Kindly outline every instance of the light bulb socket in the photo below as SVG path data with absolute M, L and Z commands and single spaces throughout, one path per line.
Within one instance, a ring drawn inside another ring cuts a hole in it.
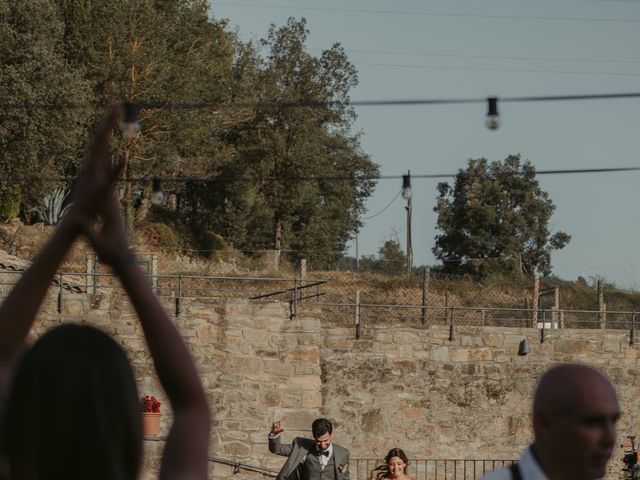
M 488 108 L 485 122 L 488 129 L 494 130 L 498 128 L 499 124 L 498 101 L 498 97 L 488 97 L 487 100 Z
M 402 176 L 403 180 L 402 191 L 402 197 L 406 200 L 410 199 L 412 195 L 411 186 L 411 178 L 410 173 Z
M 136 138 L 140 132 L 140 125 L 138 120 L 139 116 L 139 105 L 132 103 L 126 101 L 123 105 L 123 116 L 122 131 L 123 137 L 127 140 L 132 140 Z
M 129 123 L 133 124 L 138 123 L 139 113 L 139 105 L 129 102 L 123 102 L 123 123 Z
M 152 192 L 150 196 L 150 200 L 153 205 L 159 206 L 163 204 L 165 199 L 165 196 L 161 189 L 161 180 L 155 177 L 152 181 Z

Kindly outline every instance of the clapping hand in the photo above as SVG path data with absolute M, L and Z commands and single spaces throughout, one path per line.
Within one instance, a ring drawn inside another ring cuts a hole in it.
M 110 144 L 111 133 L 116 125 L 121 110 L 113 105 L 104 117 L 94 133 L 86 153 L 84 167 L 74 185 L 72 195 L 73 204 L 67 215 L 69 221 L 83 224 L 95 218 L 106 197 L 111 194 L 114 183 L 124 166 L 124 161 L 112 161 L 112 150 Z

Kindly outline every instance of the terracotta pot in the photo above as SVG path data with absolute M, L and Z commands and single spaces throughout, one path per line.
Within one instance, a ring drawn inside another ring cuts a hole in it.
M 142 429 L 143 435 L 148 436 L 154 436 L 159 434 L 160 430 L 160 425 L 161 413 L 141 412 L 142 420 Z

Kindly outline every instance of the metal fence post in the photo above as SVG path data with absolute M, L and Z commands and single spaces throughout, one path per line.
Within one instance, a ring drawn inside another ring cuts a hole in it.
M 361 317 L 360 310 L 360 290 L 356 290 L 355 313 L 355 335 L 356 339 L 359 339 L 360 337 L 361 320 L 360 315 Z
M 180 315 L 181 311 L 181 306 L 182 284 L 182 274 L 178 274 L 178 282 L 177 295 L 175 299 L 175 314 L 177 318 Z
M 453 306 L 448 307 L 449 318 L 449 322 L 450 326 L 449 331 L 449 341 L 450 341 L 454 340 L 455 336 L 455 320 L 454 315 Z
M 546 315 L 546 311 L 544 308 L 542 311 L 542 326 L 540 336 L 540 342 L 541 344 L 544 343 L 545 339 L 545 333 Z
M 57 308 L 58 306 L 58 314 L 62 313 L 63 307 L 63 275 L 61 271 L 59 274 L 59 283 L 58 302 Z
M 298 280 L 294 278 L 294 287 L 292 293 L 293 296 L 291 304 L 291 318 L 293 318 L 297 315 L 298 299 Z
M 428 326 L 427 321 L 427 311 L 428 299 L 429 285 L 430 271 L 430 267 L 426 267 L 423 269 L 422 290 L 422 303 L 421 322 L 423 326 Z
M 630 338 L 629 343 L 631 346 L 634 345 L 635 339 L 635 323 L 636 311 L 632 313 L 631 323 Z
M 85 270 L 85 292 L 89 294 L 89 276 L 91 272 L 93 263 L 93 255 L 89 254 L 86 255 Z
M 448 310 L 449 304 L 449 291 L 445 291 L 444 318 L 444 324 L 446 325 L 449 318 L 449 308 Z

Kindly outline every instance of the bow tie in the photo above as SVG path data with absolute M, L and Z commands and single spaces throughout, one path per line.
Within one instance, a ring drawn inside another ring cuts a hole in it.
M 330 453 L 329 450 L 319 451 L 321 450 L 316 450 L 316 454 L 319 456 L 324 456 L 328 457 Z

